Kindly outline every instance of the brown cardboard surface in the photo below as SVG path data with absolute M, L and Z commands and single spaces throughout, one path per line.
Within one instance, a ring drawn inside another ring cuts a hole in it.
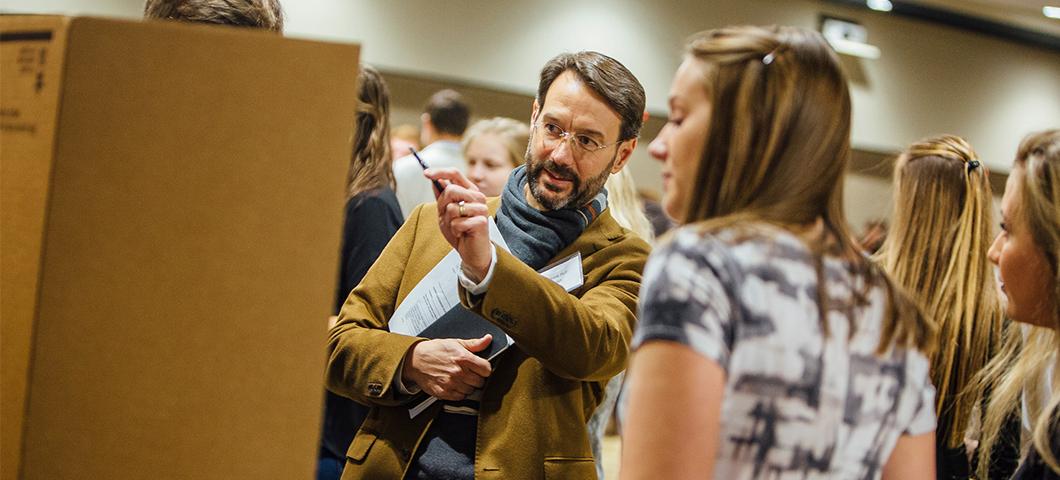
M 342 186 L 349 154 L 358 58 L 357 46 L 293 40 L 243 29 L 76 18 L 70 24 L 48 214 L 23 457 L 23 478 L 311 478 L 315 461 L 321 402 L 326 318 L 332 300 L 341 225 Z
M 59 17 L 0 17 L 0 319 L 0 464 L 0 480 L 13 480 L 17 478 L 22 452 L 22 433 L 33 327 L 39 290 L 39 273 L 47 195 L 52 162 L 56 114 L 58 106 L 66 20 Z

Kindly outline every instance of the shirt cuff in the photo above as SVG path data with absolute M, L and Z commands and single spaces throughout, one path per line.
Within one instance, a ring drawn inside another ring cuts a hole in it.
M 417 385 L 413 384 L 412 388 L 406 387 L 402 380 L 402 375 L 404 364 L 404 359 L 402 359 L 397 370 L 397 372 L 393 380 L 393 386 L 400 394 L 408 396 L 416 395 L 421 392 L 421 388 Z
M 496 246 L 490 242 L 491 254 L 491 261 L 488 269 L 483 279 L 477 284 L 470 279 L 466 274 L 462 266 L 458 273 L 458 279 L 460 283 L 469 294 L 474 295 L 480 295 L 486 292 L 492 279 L 497 261 Z

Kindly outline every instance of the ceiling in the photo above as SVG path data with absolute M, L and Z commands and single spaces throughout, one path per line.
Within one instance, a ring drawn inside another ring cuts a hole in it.
M 1045 17 L 1042 12 L 1042 7 L 1047 5 L 1060 6 L 1060 0 L 905 0 L 907 2 L 942 8 L 1014 25 L 1043 33 L 1060 36 L 1060 20 Z
M 970 0 L 963 3 L 974 4 L 983 4 L 998 7 L 1002 7 L 1023 8 L 1035 10 L 1040 13 L 1042 7 L 1051 3 L 1040 0 Z M 1052 2 L 1052 4 L 1060 3 L 1060 2 Z

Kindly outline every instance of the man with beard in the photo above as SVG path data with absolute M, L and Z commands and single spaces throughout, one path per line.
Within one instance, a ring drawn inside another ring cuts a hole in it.
M 638 289 L 649 245 L 618 225 L 607 209 L 606 179 L 623 168 L 635 147 L 643 119 L 644 91 L 637 79 L 620 63 L 594 51 L 554 57 L 543 69 L 531 117 L 532 131 L 524 166 L 513 171 L 500 198 L 487 199 L 456 169 L 431 169 L 425 175 L 444 186 L 436 204 L 420 205 L 411 215 L 346 302 L 329 337 L 328 389 L 373 407 L 349 448 L 343 479 L 380 478 L 433 479 L 542 478 L 591 479 L 597 477 L 585 425 L 602 398 L 605 383 L 625 367 L 634 324 Z M 460 257 L 459 288 L 462 305 L 503 330 L 515 343 L 491 362 L 475 355 L 489 346 L 492 337 L 429 340 L 389 332 L 388 324 L 397 306 L 440 259 L 455 248 Z M 570 292 L 538 273 L 538 269 L 579 253 L 583 284 Z M 410 416 L 411 400 L 422 391 L 441 400 L 417 416 Z M 490 241 L 488 223 L 493 215 L 509 250 L 499 249 Z

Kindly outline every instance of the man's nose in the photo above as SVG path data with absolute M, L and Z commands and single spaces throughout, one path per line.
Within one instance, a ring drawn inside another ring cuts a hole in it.
M 572 137 L 563 137 L 557 146 L 552 151 L 550 156 L 552 160 L 559 164 L 568 165 L 573 164 L 575 159 L 575 151 Z

